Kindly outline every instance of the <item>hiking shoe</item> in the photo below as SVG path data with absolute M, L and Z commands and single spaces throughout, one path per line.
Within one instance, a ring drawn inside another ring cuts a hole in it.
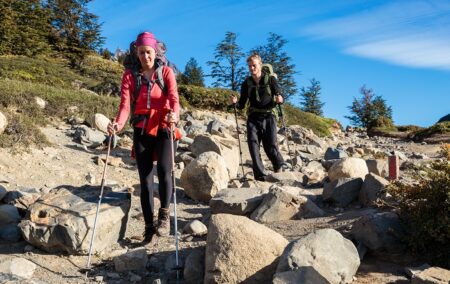
M 170 213 L 168 208 L 160 208 L 159 211 L 158 217 L 158 221 L 157 232 L 159 236 L 169 236 L 170 234 Z
M 268 176 L 264 175 L 263 176 L 255 177 L 255 180 L 260 181 L 261 181 L 265 182 L 266 181 L 266 177 Z

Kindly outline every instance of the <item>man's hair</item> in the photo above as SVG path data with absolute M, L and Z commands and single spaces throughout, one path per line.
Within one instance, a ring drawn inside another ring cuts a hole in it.
M 262 60 L 259 54 L 258 53 L 254 53 L 248 57 L 246 61 L 248 62 L 246 63 L 250 63 L 250 61 L 254 60 L 254 59 L 259 61 L 262 65 Z

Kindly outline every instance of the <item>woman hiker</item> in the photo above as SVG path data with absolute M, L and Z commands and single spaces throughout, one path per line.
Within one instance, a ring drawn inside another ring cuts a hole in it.
M 140 181 L 140 200 L 145 222 L 145 229 L 142 240 L 146 244 L 155 243 L 156 235 L 167 237 L 170 233 L 170 219 L 169 208 L 173 187 L 171 174 L 172 166 L 170 131 L 170 125 L 178 123 L 180 107 L 176 81 L 173 70 L 156 59 L 157 41 L 151 32 L 143 32 L 137 36 L 135 43 L 138 60 L 138 68 L 134 70 L 127 69 L 123 74 L 121 86 L 121 100 L 118 114 L 113 123 L 108 126 L 109 132 L 121 131 L 124 127 L 130 113 L 132 117 L 130 121 L 134 128 L 133 141 L 133 149 L 137 164 Z M 154 211 L 152 181 L 153 162 L 156 158 L 159 184 L 159 194 L 161 205 L 159 210 L 157 227 L 154 223 Z M 156 82 L 162 77 L 164 87 L 161 86 L 161 82 Z

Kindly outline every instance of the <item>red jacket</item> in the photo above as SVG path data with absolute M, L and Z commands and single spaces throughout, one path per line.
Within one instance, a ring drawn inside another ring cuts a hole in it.
M 158 84 L 154 83 L 152 85 L 150 93 L 150 109 L 147 105 L 147 84 L 142 83 L 141 88 L 136 100 L 135 114 L 149 114 L 149 118 L 144 130 L 148 135 L 157 136 L 157 132 L 160 127 L 164 128 L 168 127 L 167 114 L 169 109 L 173 110 L 178 118 L 180 110 L 176 79 L 173 71 L 170 67 L 163 66 L 163 78 L 166 89 L 166 94 L 164 94 Z M 121 92 L 121 100 L 119 108 L 119 112 L 115 120 L 118 123 L 119 131 L 124 127 L 130 113 L 131 102 L 135 87 L 134 79 L 131 71 L 126 70 L 122 77 Z M 134 126 L 142 128 L 144 127 L 144 120 Z M 156 80 L 157 76 L 156 72 L 154 72 L 151 79 L 152 83 Z

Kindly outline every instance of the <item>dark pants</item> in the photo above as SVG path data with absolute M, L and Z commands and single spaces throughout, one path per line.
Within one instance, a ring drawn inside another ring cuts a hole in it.
M 259 178 L 265 175 L 264 167 L 260 155 L 260 148 L 261 140 L 265 152 L 272 164 L 275 171 L 281 168 L 284 161 L 278 148 L 277 137 L 277 129 L 275 117 L 272 113 L 253 113 L 249 115 L 247 122 L 247 138 L 249 150 L 253 163 L 253 172 L 255 178 Z
M 157 158 L 157 166 L 159 185 L 159 195 L 161 203 L 161 208 L 169 208 L 173 188 L 171 172 L 172 168 L 171 143 L 168 131 L 164 130 L 158 131 L 157 137 L 141 134 L 141 128 L 134 128 L 134 148 L 137 164 L 139 174 L 141 191 L 140 196 L 140 200 L 146 226 L 152 226 L 153 224 L 154 209 L 152 181 L 153 158 L 155 154 Z

